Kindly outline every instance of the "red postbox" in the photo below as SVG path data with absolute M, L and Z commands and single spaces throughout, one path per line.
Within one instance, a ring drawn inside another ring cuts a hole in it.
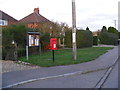
M 51 38 L 50 41 L 50 49 L 53 50 L 57 50 L 57 39 L 55 38 Z

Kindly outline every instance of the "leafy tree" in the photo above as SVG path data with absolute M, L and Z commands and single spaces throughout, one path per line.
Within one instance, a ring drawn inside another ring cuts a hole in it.
M 108 30 L 108 32 L 117 34 L 118 36 L 118 30 L 115 30 L 117 29 L 113 27 L 109 27 Z

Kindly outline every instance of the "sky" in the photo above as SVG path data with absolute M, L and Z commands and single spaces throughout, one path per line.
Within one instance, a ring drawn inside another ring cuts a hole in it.
M 16 19 L 19 20 L 28 15 L 32 13 L 33 13 L 34 8 L 39 8 L 40 12 L 40 14 L 47 18 L 48 19 L 52 21 L 56 21 L 60 23 L 61 22 L 65 22 L 70 27 L 72 27 L 72 0 L 0 0 L 0 10 L 1 10 L 10 15 Z M 116 21 L 116 28 L 119 28 L 117 27 L 118 23 L 118 4 L 119 0 L 75 0 L 76 4 L 76 27 L 81 29 L 86 29 L 88 26 L 91 31 L 95 31 L 102 28 L 104 26 L 108 27 L 111 26 L 115 27 L 115 19 Z

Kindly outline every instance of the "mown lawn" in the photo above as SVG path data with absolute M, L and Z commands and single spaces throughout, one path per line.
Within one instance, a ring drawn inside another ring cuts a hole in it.
M 47 52 L 37 55 L 33 55 L 29 56 L 29 60 L 26 60 L 26 57 L 19 58 L 19 60 L 26 62 L 30 62 L 29 63 L 43 67 L 57 66 L 62 65 L 76 64 L 86 62 L 93 60 L 94 60 L 100 56 L 101 55 L 107 52 L 109 50 L 114 48 L 110 47 L 92 47 L 90 48 L 86 48 L 78 49 L 77 52 L 77 59 L 76 61 L 72 59 L 72 49 L 56 50 L 55 51 L 55 61 L 53 64 L 52 55 L 52 51 Z

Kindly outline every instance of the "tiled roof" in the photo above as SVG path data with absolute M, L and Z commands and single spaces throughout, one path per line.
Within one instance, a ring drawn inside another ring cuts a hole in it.
M 19 21 L 9 15 L 0 10 L 0 19 L 4 20 L 8 20 L 10 22 L 17 22 Z
M 48 22 L 52 22 L 41 15 L 36 13 L 33 13 L 29 15 L 20 20 L 19 23 L 35 23 Z

